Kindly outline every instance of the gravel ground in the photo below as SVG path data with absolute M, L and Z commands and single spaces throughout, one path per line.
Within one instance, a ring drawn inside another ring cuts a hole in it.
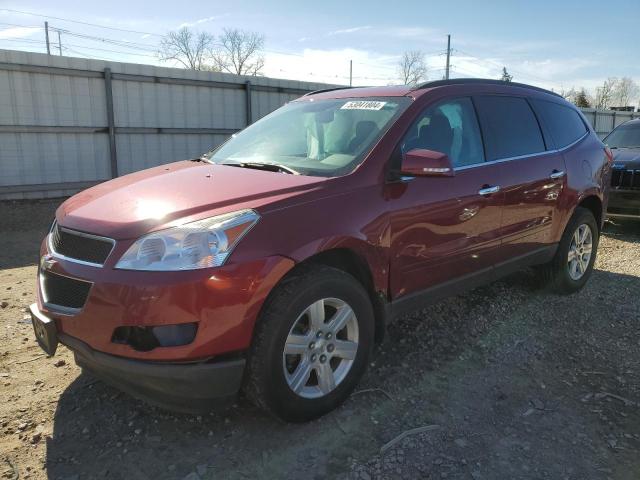
M 354 395 L 339 410 L 306 425 L 286 425 L 267 417 L 242 399 L 230 410 L 201 417 L 169 414 L 131 398 L 79 371 L 64 346 L 52 359 L 44 357 L 35 342 L 24 310 L 34 297 L 38 245 L 50 223 L 57 201 L 0 204 L 3 246 L 0 255 L 0 477 L 9 478 L 83 479 L 88 478 L 132 479 L 295 478 L 384 479 L 446 478 L 457 479 L 640 479 L 640 224 L 607 225 L 593 277 L 583 291 L 570 297 L 536 289 L 531 273 L 524 272 L 407 316 L 391 326 L 386 341 L 377 349 L 370 369 Z

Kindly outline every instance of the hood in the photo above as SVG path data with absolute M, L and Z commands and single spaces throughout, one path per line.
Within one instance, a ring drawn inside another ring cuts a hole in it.
M 636 148 L 621 148 L 612 150 L 614 157 L 614 168 L 636 169 L 640 169 L 640 149 Z
M 99 184 L 72 197 L 63 203 L 56 213 L 57 222 L 66 227 L 119 240 L 138 237 L 150 231 L 166 227 L 179 219 L 195 219 L 247 208 L 258 209 L 267 204 L 319 188 L 328 179 L 321 177 L 294 175 L 190 161 L 183 161 L 141 171 Z

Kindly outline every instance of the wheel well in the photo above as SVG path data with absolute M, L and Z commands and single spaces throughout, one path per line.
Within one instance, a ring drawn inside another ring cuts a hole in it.
M 602 218 L 603 214 L 602 203 L 597 196 L 589 196 L 582 200 L 578 206 L 589 209 L 593 214 L 596 220 L 599 231 L 602 227 Z
M 374 311 L 375 319 L 375 339 L 378 344 L 383 340 L 386 327 L 386 301 L 383 294 L 375 291 L 372 274 L 368 264 L 364 259 L 352 250 L 343 248 L 326 250 L 305 260 L 300 265 L 318 264 L 327 266 L 341 270 L 351 275 L 360 282 L 367 292 L 371 300 Z

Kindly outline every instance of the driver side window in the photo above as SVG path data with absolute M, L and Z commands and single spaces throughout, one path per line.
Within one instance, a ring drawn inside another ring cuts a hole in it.
M 402 144 L 402 154 L 414 149 L 428 149 L 444 153 L 448 155 L 454 167 L 459 167 L 483 163 L 485 159 L 481 134 L 473 105 L 469 98 L 460 98 L 439 103 L 426 109 L 410 129 Z

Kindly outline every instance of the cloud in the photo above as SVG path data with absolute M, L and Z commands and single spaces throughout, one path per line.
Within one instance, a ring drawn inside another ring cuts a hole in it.
M 184 22 L 177 26 L 178 29 L 191 27 L 205 23 L 221 19 L 222 18 L 227 15 L 219 15 L 217 16 L 212 16 L 206 17 L 189 22 Z
M 344 34 L 348 34 L 355 33 L 360 31 L 367 30 L 372 28 L 372 26 L 368 25 L 364 26 L 359 26 L 345 29 L 341 29 L 328 32 L 326 36 L 332 36 Z
M 437 37 L 438 41 L 442 41 L 438 38 L 444 36 L 436 29 L 421 27 L 392 27 L 383 29 L 383 34 L 386 35 L 401 38 L 426 38 L 433 41 L 433 37 Z
M 41 29 L 38 27 L 12 27 L 0 31 L 0 39 L 25 38 L 30 36 L 34 33 Z
M 371 51 L 349 48 L 328 50 L 307 48 L 301 53 L 289 54 L 270 52 L 266 53 L 264 75 L 272 77 L 323 83 L 349 85 L 349 63 L 353 60 L 353 85 L 377 85 L 398 84 L 396 63 L 399 57 L 386 55 Z
M 598 62 L 587 58 L 544 58 L 537 60 L 529 60 L 525 59 L 515 60 L 495 55 L 477 56 L 461 52 L 455 52 L 451 59 L 453 76 L 466 77 L 493 78 L 499 78 L 503 67 L 507 68 L 508 72 L 514 76 L 513 81 L 531 84 L 558 91 L 568 85 L 581 85 L 584 77 L 584 70 L 598 65 Z

